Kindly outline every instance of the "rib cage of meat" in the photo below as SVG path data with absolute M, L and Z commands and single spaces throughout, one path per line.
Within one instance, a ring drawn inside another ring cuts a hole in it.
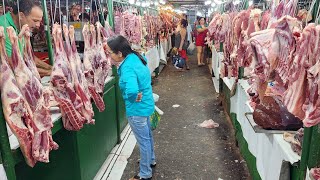
M 65 47 L 67 57 L 69 61 L 72 74 L 73 83 L 75 92 L 80 98 L 83 106 L 80 108 L 78 110 L 81 115 L 86 121 L 86 123 L 90 124 L 94 124 L 93 114 L 94 116 L 94 114 L 88 91 L 86 93 L 85 88 L 85 83 L 83 78 L 83 74 L 81 68 L 79 65 L 80 58 L 76 51 L 76 47 L 72 48 L 70 43 L 69 32 L 68 26 L 64 24 L 63 26 L 66 48 Z M 73 46 L 75 46 L 74 37 L 73 39 Z M 73 35 L 74 33 L 73 28 L 72 31 Z M 81 84 L 79 83 L 82 82 Z
M 25 158 L 26 162 L 30 167 L 34 167 L 36 161 L 33 157 L 32 152 L 32 144 L 34 137 L 34 131 L 35 125 L 32 119 L 33 115 L 30 107 L 27 102 L 24 98 L 18 87 L 15 77 L 12 71 L 7 62 L 8 59 L 6 53 L 4 41 L 4 28 L 0 26 L 0 41 L 1 39 L 0 48 L 1 63 L 0 72 L 0 83 L 2 104 L 3 112 L 7 123 L 14 134 L 17 138 L 19 142 L 21 150 Z
M 49 100 L 50 94 L 48 90 L 45 90 L 38 78 L 32 73 L 25 63 L 21 54 L 19 50 L 18 42 L 18 38 L 15 31 L 11 26 L 7 28 L 8 35 L 12 44 L 12 68 L 14 72 L 17 82 L 18 87 L 26 100 L 30 106 L 31 110 L 33 114 L 33 121 L 37 127 L 34 130 L 34 138 L 32 144 L 32 154 L 34 158 L 38 161 L 45 162 L 49 162 L 49 152 L 53 149 L 57 149 L 58 145 L 52 140 L 51 129 L 53 126 L 50 111 Z M 27 26 L 26 25 L 22 27 L 21 33 L 26 33 Z M 26 36 L 23 34 L 21 34 L 21 36 Z
M 84 51 L 84 56 L 83 60 L 84 72 L 86 79 L 88 83 L 88 88 L 92 98 L 94 101 L 99 111 L 101 112 L 105 110 L 105 105 L 102 96 L 98 93 L 102 91 L 96 91 L 101 87 L 96 87 L 97 83 L 95 82 L 97 82 L 95 74 L 93 62 L 95 59 L 95 44 L 96 40 L 95 35 L 97 34 L 92 34 L 94 29 L 94 26 L 93 28 L 88 25 L 85 25 L 83 29 L 83 34 L 85 46 Z
M 81 129 L 85 120 L 81 115 L 79 111 L 83 106 L 81 99 L 75 91 L 73 82 L 74 82 L 70 65 L 65 53 L 62 40 L 62 31 L 60 25 L 54 24 L 53 27 L 53 33 L 52 31 L 53 36 L 55 52 L 55 61 L 52 72 L 51 77 L 51 83 L 53 94 L 56 100 L 60 105 L 62 115 L 62 119 L 64 126 L 67 130 L 74 130 L 76 131 Z

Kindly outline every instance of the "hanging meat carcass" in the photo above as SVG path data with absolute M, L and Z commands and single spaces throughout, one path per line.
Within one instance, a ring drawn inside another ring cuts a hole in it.
M 75 46 L 72 50 L 69 35 L 69 31 L 67 25 L 63 24 L 63 30 L 66 43 L 66 50 L 65 48 L 66 52 L 70 65 L 72 74 L 73 83 L 75 91 L 80 98 L 83 105 L 79 110 L 79 112 L 86 121 L 86 123 L 90 124 L 94 124 L 94 120 L 93 118 L 94 114 L 91 102 L 90 100 L 89 93 L 85 91 L 85 83 L 83 78 L 82 80 L 83 73 L 81 69 L 82 67 L 78 65 L 78 61 L 80 61 L 80 58 L 76 51 L 76 47 Z M 74 42 L 74 37 L 73 40 Z
M 18 38 L 15 31 L 11 26 L 7 28 L 8 35 L 12 44 L 12 68 L 14 72 L 17 82 L 18 87 L 26 100 L 30 106 L 31 110 L 33 113 L 33 120 L 36 126 L 34 130 L 34 138 L 32 144 L 32 153 L 34 158 L 38 161 L 45 162 L 49 162 L 49 152 L 53 149 L 57 149 L 58 145 L 52 140 L 51 128 L 53 127 L 50 111 L 49 99 L 50 95 L 49 90 L 44 88 L 39 80 L 30 70 L 26 65 L 23 59 L 19 50 L 18 42 Z M 21 34 L 21 38 L 26 33 L 27 25 L 22 27 Z
M 8 58 L 6 54 L 5 45 L 5 41 L 4 28 L 0 26 L 0 55 L 1 59 L 0 74 L 0 82 L 2 105 L 3 111 L 5 119 L 11 130 L 17 138 L 19 142 L 21 150 L 25 158 L 26 163 L 33 168 L 36 162 L 32 154 L 32 144 L 34 137 L 34 130 L 36 127 L 33 121 L 33 117 L 32 112 L 29 105 L 25 99 L 20 91 L 13 73 L 7 62 Z
M 85 46 L 84 51 L 84 56 L 83 60 L 84 72 L 86 79 L 88 83 L 88 88 L 91 95 L 97 107 L 100 112 L 103 112 L 105 108 L 105 105 L 102 97 L 97 90 L 100 88 L 97 84 L 97 80 L 95 80 L 95 73 L 93 63 L 95 57 L 96 41 L 94 25 L 92 29 L 92 33 L 91 33 L 89 25 L 85 25 L 83 29 L 83 34 Z
M 83 106 L 81 99 L 74 90 L 73 79 L 71 68 L 65 53 L 63 44 L 62 39 L 61 25 L 54 24 L 52 33 L 53 35 L 55 51 L 55 61 L 53 69 L 51 76 L 51 84 L 54 96 L 56 100 L 60 105 L 62 115 L 62 119 L 64 126 L 67 130 L 80 130 L 83 126 L 85 120 L 81 115 L 78 110 Z
M 108 38 L 108 35 L 104 28 L 99 22 L 96 23 L 97 31 L 97 43 L 96 45 L 94 63 L 93 63 L 95 79 L 96 87 L 99 87 L 98 91 L 99 93 L 103 93 L 105 84 L 105 81 L 111 68 L 111 61 L 110 57 L 108 58 L 105 53 L 102 42 L 102 34 Z
M 38 71 L 34 60 L 34 56 L 31 44 L 30 36 L 31 37 L 30 29 L 28 26 L 24 26 L 26 27 L 21 29 L 26 32 L 22 32 L 19 34 L 24 35 L 25 43 L 24 51 L 23 52 L 23 56 L 25 63 L 33 74 L 36 77 L 40 80 L 41 80 L 40 75 Z

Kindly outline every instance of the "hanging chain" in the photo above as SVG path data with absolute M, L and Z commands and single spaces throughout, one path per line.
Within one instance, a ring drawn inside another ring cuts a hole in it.
M 59 2 L 59 15 L 60 25 L 62 25 L 62 19 L 61 15 L 62 17 L 61 8 L 61 1 L 59 0 L 58 4 Z
M 53 10 L 52 4 L 52 0 L 50 0 L 50 5 L 51 9 L 50 7 L 51 17 L 51 24 L 55 23 L 54 22 L 53 13 L 52 8 Z
M 98 10 L 97 1 L 98 1 L 100 0 L 95 0 L 95 5 L 98 18 L 99 23 L 100 22 L 99 11 Z M 101 7 L 100 6 L 100 8 L 101 8 Z
M 20 29 L 19 32 L 21 29 L 21 24 L 20 11 L 19 4 L 19 0 L 17 0 L 18 16 L 19 24 Z

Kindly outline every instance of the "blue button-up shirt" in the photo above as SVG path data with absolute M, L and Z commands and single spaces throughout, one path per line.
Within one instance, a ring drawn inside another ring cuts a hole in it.
M 120 77 L 119 84 L 126 107 L 126 112 L 127 116 L 150 116 L 154 111 L 154 101 L 152 92 L 151 79 L 150 71 L 148 67 L 142 63 L 138 56 L 132 53 L 126 57 L 120 65 L 118 69 L 118 73 Z M 136 102 L 137 95 L 141 92 L 142 96 L 141 102 Z

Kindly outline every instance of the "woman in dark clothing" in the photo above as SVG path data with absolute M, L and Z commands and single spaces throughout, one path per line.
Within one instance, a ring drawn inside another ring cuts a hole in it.
M 190 69 L 187 62 L 188 60 L 187 53 L 186 51 L 188 47 L 187 36 L 187 29 L 186 31 L 187 24 L 187 20 L 183 19 L 180 22 L 180 23 L 175 32 L 175 46 L 178 50 L 179 51 L 179 55 L 186 60 L 186 69 L 188 70 Z

